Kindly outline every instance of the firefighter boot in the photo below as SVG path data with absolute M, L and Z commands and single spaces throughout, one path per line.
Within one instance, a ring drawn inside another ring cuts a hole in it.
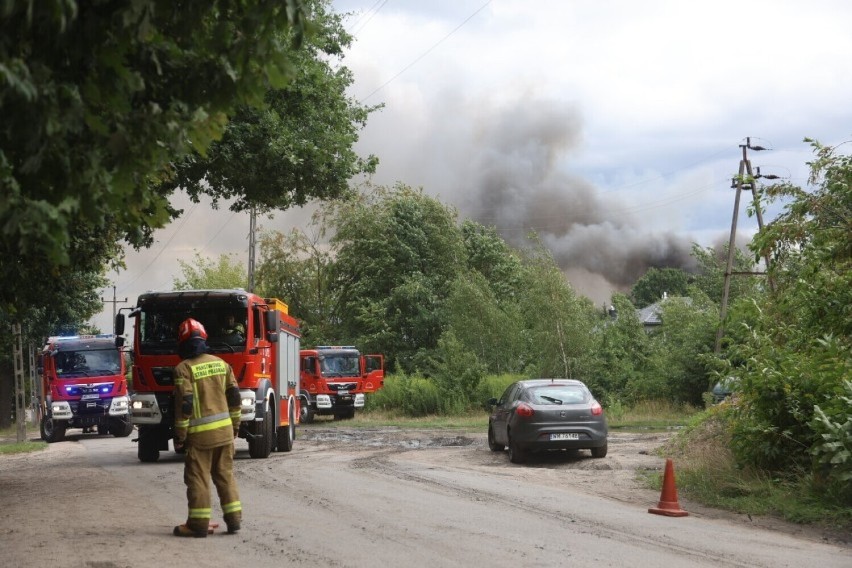
M 241 522 L 241 512 L 235 512 L 223 515 L 227 526 L 227 534 L 234 534 L 240 530 Z
M 186 524 L 182 524 L 174 527 L 173 532 L 174 536 L 183 537 L 188 537 L 203 538 L 207 537 L 208 531 L 206 527 L 202 529 L 199 527 L 191 527 Z

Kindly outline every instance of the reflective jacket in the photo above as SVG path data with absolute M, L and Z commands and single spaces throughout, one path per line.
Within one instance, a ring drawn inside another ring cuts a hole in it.
M 239 405 L 229 408 L 226 391 L 238 388 L 232 369 L 228 364 L 218 357 L 208 354 L 202 354 L 182 361 L 175 368 L 175 440 L 180 443 L 188 440 L 190 446 L 201 449 L 207 449 L 232 443 L 239 426 L 241 410 Z M 232 397 L 236 402 L 240 397 Z

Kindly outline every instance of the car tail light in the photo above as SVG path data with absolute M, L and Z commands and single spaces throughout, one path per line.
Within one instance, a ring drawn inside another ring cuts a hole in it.
M 520 403 L 516 408 L 515 412 L 518 416 L 523 417 L 531 417 L 534 415 L 534 411 L 532 407 L 525 403 Z
M 603 409 L 602 407 L 597 401 L 593 401 L 592 404 L 591 409 L 591 413 L 593 416 L 597 416 L 603 414 Z

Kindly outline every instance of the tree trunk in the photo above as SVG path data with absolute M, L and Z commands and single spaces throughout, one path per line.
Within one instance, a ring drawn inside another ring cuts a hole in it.
M 13 419 L 12 415 L 13 411 L 14 391 L 14 368 L 12 360 L 0 361 L 0 429 L 10 428 L 13 423 Z

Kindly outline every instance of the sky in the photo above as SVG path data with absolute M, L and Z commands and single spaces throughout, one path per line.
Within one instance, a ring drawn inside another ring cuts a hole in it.
M 342 61 L 355 75 L 349 96 L 365 105 L 385 105 L 370 117 L 355 149 L 362 155 L 374 154 L 381 160 L 371 183 L 382 185 L 403 182 L 458 208 L 459 215 L 496 228 L 501 236 L 516 247 L 528 246 L 527 234 L 533 229 L 550 250 L 575 289 L 600 304 L 629 287 L 650 266 L 692 267 L 691 245 L 718 246 L 730 238 L 735 194 L 730 181 L 738 172 L 746 141 L 767 149 L 744 152 L 753 168 L 806 187 L 812 153 L 806 137 L 833 146 L 852 140 L 852 36 L 852 2 L 841 0 L 717 0 L 712 2 L 643 0 L 333 0 L 333 10 L 349 14 L 345 27 L 356 38 Z M 104 310 L 91 321 L 103 331 L 111 331 L 114 310 L 134 306 L 140 292 L 169 289 L 182 274 L 179 261 L 191 262 L 196 253 L 213 260 L 224 253 L 248 263 L 249 216 L 179 199 L 185 215 L 157 232 L 151 249 L 127 252 L 127 269 L 108 274 L 112 285 L 103 290 Z M 260 229 L 285 231 L 306 226 L 313 206 L 258 219 Z M 746 194 L 738 215 L 737 241 L 743 243 L 758 229 L 756 220 L 745 215 Z M 764 221 L 769 222 L 781 211 L 779 206 L 768 209 Z

